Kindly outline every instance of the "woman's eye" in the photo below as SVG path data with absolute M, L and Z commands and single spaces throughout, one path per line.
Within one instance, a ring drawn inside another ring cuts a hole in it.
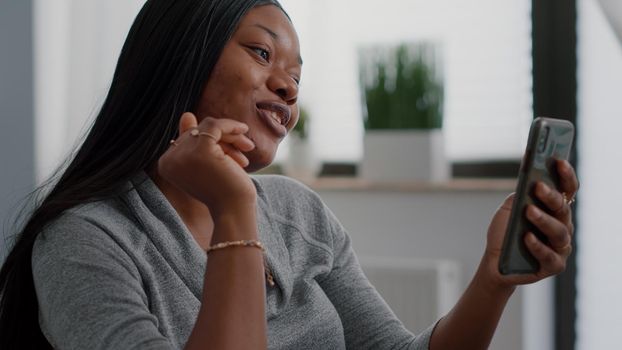
M 268 51 L 264 49 L 260 48 L 253 48 L 253 51 L 264 60 L 267 61 L 269 61 L 270 57 L 270 55 Z

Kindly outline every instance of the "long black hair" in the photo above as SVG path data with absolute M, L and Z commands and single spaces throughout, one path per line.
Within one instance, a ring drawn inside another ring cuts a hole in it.
M 152 166 L 167 149 L 169 140 L 175 137 L 180 116 L 184 112 L 193 110 L 210 75 L 225 45 L 248 10 L 256 6 L 272 4 L 283 10 L 277 0 L 148 0 L 135 19 L 122 49 L 108 94 L 86 138 L 65 170 L 60 172 L 54 185 L 34 209 L 15 237 L 15 242 L 0 271 L 0 349 L 51 349 L 41 331 L 38 322 L 38 304 L 33 281 L 31 263 L 33 245 L 39 233 L 66 210 L 80 204 L 118 196 L 129 179 Z

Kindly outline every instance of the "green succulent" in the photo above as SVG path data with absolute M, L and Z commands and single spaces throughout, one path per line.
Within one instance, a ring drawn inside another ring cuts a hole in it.
M 393 52 L 387 57 L 376 58 L 373 62 L 373 69 L 367 69 L 361 65 L 361 83 L 364 89 L 364 98 L 366 110 L 364 121 L 365 128 L 369 130 L 378 129 L 436 129 L 442 127 L 443 105 L 443 86 L 436 62 L 430 59 L 433 48 L 427 44 L 418 44 L 412 54 L 408 45 L 402 44 L 395 48 Z

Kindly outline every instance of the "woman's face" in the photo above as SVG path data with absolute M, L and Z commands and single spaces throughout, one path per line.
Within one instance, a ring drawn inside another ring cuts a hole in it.
M 247 124 L 249 128 L 247 135 L 255 144 L 255 149 L 245 154 L 251 161 L 246 171 L 254 171 L 269 165 L 274 158 L 278 145 L 297 122 L 299 113 L 297 101 L 302 62 L 297 35 L 291 23 L 282 11 L 274 5 L 254 7 L 243 18 L 234 34 L 225 47 L 202 93 L 196 112 L 199 119 L 209 116 L 217 118 L 230 118 Z

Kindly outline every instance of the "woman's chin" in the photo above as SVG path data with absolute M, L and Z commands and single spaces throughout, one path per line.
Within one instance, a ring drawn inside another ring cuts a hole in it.
M 272 164 L 275 156 L 276 152 L 259 152 L 256 150 L 251 151 L 245 154 L 249 161 L 249 165 L 245 169 L 248 173 L 252 173 L 260 170 Z

